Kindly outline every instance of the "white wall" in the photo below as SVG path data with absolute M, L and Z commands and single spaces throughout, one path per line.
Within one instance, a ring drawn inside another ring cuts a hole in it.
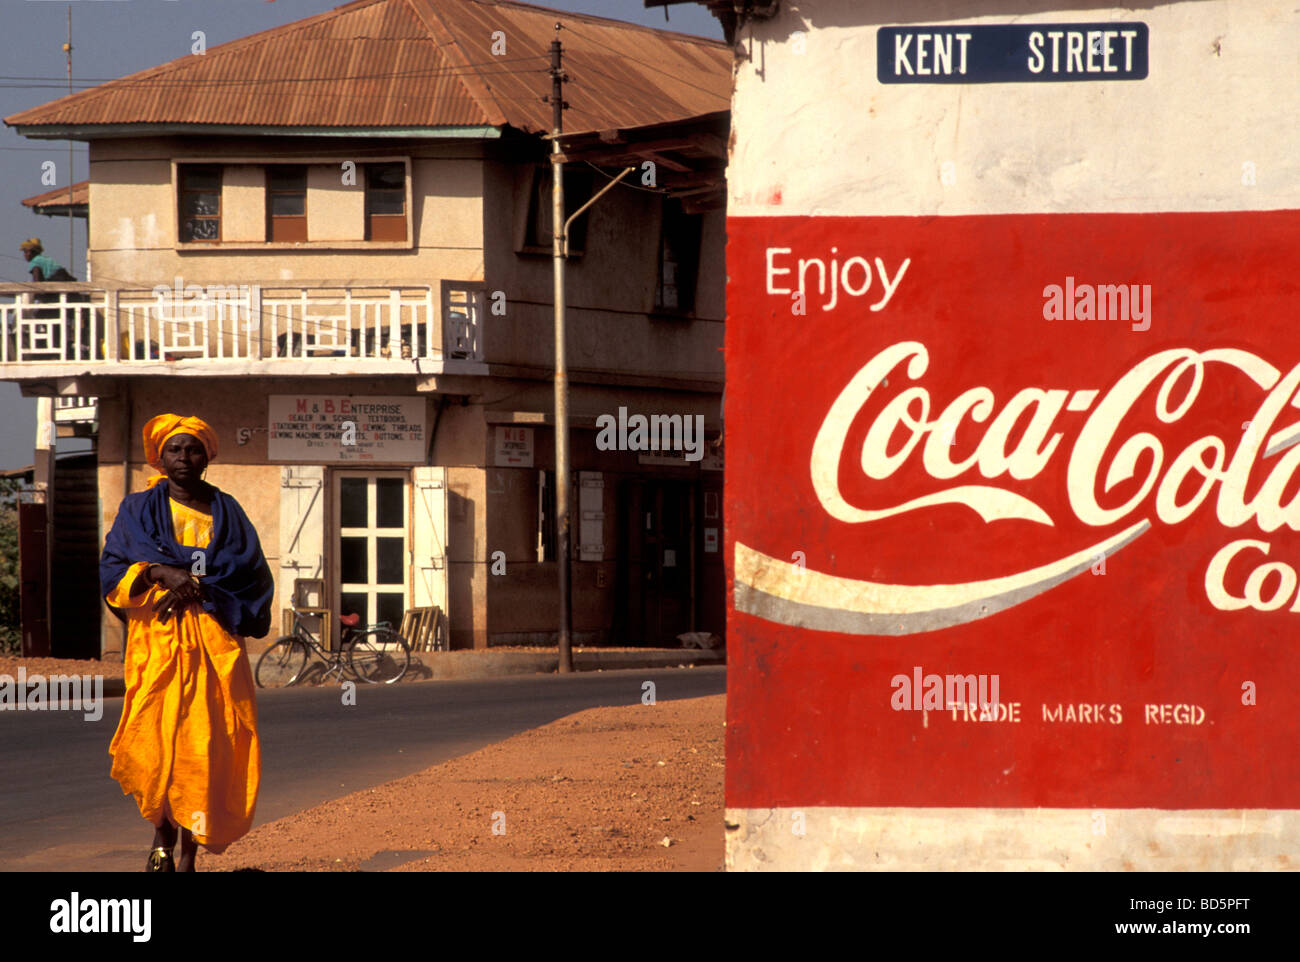
M 1267 210 L 1295 207 L 1300 165 L 1295 136 L 1300 98 L 1300 18 L 1285 0 L 1207 0 L 1125 8 L 1033 2 L 881 2 L 877 0 L 804 0 L 783 4 L 779 17 L 752 24 L 753 62 L 739 64 L 733 108 L 734 149 L 728 171 L 729 215 L 894 215 L 1207 210 Z M 939 85 L 880 85 L 876 79 L 876 28 L 881 25 L 1100 21 L 1137 19 L 1150 25 L 1150 67 L 1147 79 L 1133 82 Z M 1255 164 L 1256 185 L 1242 185 L 1245 163 Z M 804 31 L 803 54 L 795 53 L 794 31 Z M 750 43 L 748 27 L 738 37 L 741 50 Z M 953 164 L 949 185 L 942 178 L 945 163 Z

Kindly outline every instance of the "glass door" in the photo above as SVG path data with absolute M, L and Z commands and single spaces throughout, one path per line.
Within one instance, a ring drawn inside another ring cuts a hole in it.
M 336 608 L 339 614 L 357 613 L 365 624 L 388 620 L 395 629 L 400 627 L 403 614 L 407 607 L 408 505 L 407 474 L 403 472 L 335 473 L 334 492 L 338 598 Z

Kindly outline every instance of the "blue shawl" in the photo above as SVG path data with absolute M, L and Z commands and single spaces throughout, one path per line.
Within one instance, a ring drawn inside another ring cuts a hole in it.
M 204 551 L 205 574 L 200 579 L 204 600 L 201 605 L 230 634 L 256 638 L 264 637 L 270 629 L 274 581 L 262 552 L 256 531 L 235 499 L 213 487 L 213 531 L 209 546 Z M 165 479 L 146 491 L 130 494 L 123 500 L 106 541 L 99 568 L 101 593 L 106 598 L 124 577 L 131 564 L 138 562 L 156 563 L 192 569 L 194 548 L 180 546 L 176 541 L 168 493 L 169 483 Z M 125 622 L 123 612 L 110 605 L 112 612 Z

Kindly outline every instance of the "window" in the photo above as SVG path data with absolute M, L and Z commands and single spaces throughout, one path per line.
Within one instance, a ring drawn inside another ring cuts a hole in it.
M 291 165 L 274 165 L 266 169 L 266 182 L 267 240 L 273 242 L 305 242 L 307 238 L 306 200 L 307 192 L 307 174 L 305 166 Z
M 579 560 L 604 560 L 603 532 L 604 516 L 603 506 L 604 484 L 602 473 L 579 471 L 577 484 L 571 481 L 569 506 L 570 528 L 570 555 L 577 547 Z M 556 502 L 556 475 L 554 471 L 539 469 L 537 473 L 537 522 L 535 534 L 535 549 L 537 562 L 552 562 L 558 559 L 558 520 Z
M 194 249 L 200 245 L 246 250 L 265 248 L 365 249 L 369 247 L 408 247 L 411 228 L 409 159 L 362 163 L 358 179 L 346 178 L 347 196 L 329 190 L 313 191 L 319 180 L 322 187 L 338 175 L 338 162 L 325 157 L 285 157 L 282 163 L 275 154 L 262 153 L 256 160 L 218 156 L 196 157 L 173 164 L 177 210 L 177 247 Z
M 481 284 L 444 281 L 442 283 L 442 309 L 444 340 L 443 348 L 449 358 L 482 360 L 481 325 L 484 312 L 485 293 Z
M 679 200 L 666 198 L 663 208 L 659 257 L 658 279 L 654 306 L 656 311 L 685 314 L 693 311 L 696 279 L 698 273 L 702 217 L 685 213 Z
M 221 186 L 222 176 L 220 166 L 183 165 L 179 169 L 180 191 L 180 238 L 182 242 L 216 242 L 220 241 Z
M 523 252 L 552 253 L 554 228 L 552 224 L 552 175 L 550 167 L 535 168 L 531 189 Z M 593 181 L 590 171 L 565 169 L 564 174 L 564 202 L 566 219 L 591 198 Z M 586 226 L 590 210 L 571 225 L 568 245 L 570 254 L 580 254 L 585 250 Z
M 365 164 L 366 187 L 365 206 L 365 239 L 369 241 L 407 241 L 406 197 L 406 173 L 404 164 L 400 163 Z

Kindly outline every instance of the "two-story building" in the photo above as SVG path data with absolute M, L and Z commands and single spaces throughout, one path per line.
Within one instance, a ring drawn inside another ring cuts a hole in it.
M 144 463 L 140 427 L 157 412 L 195 413 L 214 425 L 222 446 L 207 478 L 242 501 L 278 579 L 277 610 L 288 605 L 296 578 L 324 579 L 327 608 L 397 622 L 408 608 L 438 606 L 453 648 L 553 641 L 558 621 L 554 520 L 553 314 L 550 203 L 550 44 L 563 22 L 565 206 L 572 213 L 626 166 L 636 168 L 574 224 L 566 270 L 574 521 L 574 629 L 577 642 L 672 645 L 681 631 L 723 631 L 720 406 L 723 373 L 724 193 L 732 55 L 721 42 L 521 4 L 475 0 L 360 0 L 332 11 L 182 58 L 6 118 L 25 137 L 87 140 L 90 149 L 88 283 L 44 286 L 41 304 L 21 285 L 1 289 L 0 378 L 18 382 L 27 396 L 92 399 L 103 537 L 125 492 L 140 490 L 152 470 Z M 117 621 L 103 617 L 102 651 L 120 648 Z M 72 649 L 54 626 L 53 654 Z M 637 430 L 637 414 L 651 420 L 653 440 Z

